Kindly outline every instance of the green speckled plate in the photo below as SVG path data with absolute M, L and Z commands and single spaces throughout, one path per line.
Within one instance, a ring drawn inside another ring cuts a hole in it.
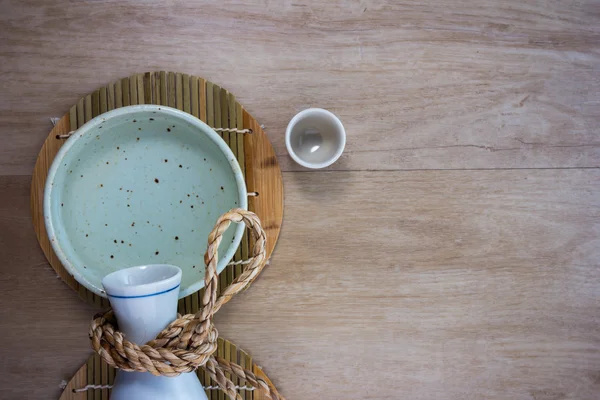
M 106 297 L 101 285 L 102 278 L 113 271 L 137 265 L 169 263 L 179 266 L 183 272 L 180 297 L 186 296 L 204 287 L 204 257 L 208 235 L 220 215 L 233 208 L 247 208 L 247 193 L 240 167 L 228 146 L 216 132 L 197 118 L 175 109 L 154 105 L 141 105 L 120 108 L 101 115 L 85 124 L 68 139 L 55 158 L 49 172 L 44 195 L 44 211 L 46 227 L 53 249 L 65 267 L 79 283 L 98 295 Z M 228 230 L 220 246 L 218 272 L 222 271 L 233 256 L 242 238 L 244 228 L 241 224 Z

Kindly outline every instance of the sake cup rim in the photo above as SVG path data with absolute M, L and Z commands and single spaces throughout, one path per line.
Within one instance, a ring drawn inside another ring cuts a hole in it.
M 109 298 L 134 298 L 154 296 L 180 289 L 182 273 L 181 269 L 177 266 L 166 264 L 151 264 L 149 265 L 143 265 L 126 268 L 113 272 L 105 276 L 102 280 L 102 284 Z

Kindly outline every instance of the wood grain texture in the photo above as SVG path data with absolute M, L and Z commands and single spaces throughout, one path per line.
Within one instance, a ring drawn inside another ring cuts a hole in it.
M 215 317 L 220 334 L 253 353 L 255 363 L 264 367 L 278 389 L 289 399 L 355 397 L 370 399 L 406 398 L 415 399 L 596 399 L 600 389 L 600 269 L 598 265 L 600 218 L 600 170 L 343 172 L 284 173 L 287 207 L 286 221 L 272 262 L 250 289 L 232 300 Z M 69 378 L 89 354 L 86 332 L 93 309 L 87 307 L 48 269 L 39 269 L 44 260 L 29 224 L 29 212 L 20 205 L 28 201 L 29 183 L 28 177 L 0 177 L 0 227 L 10 240 L 0 241 L 0 250 L 8 262 L 4 265 L 0 301 L 0 336 L 4 361 L 0 368 L 0 382 L 5 398 L 48 398 L 60 380 Z M 36 380 L 35 388 L 15 384 L 15 380 Z M 36 293 L 36 298 L 21 295 L 26 289 Z M 37 369 L 28 368 L 35 359 Z
M 599 204 L 600 0 L 443 0 L 438 2 L 373 0 L 289 1 L 254 0 L 196 1 L 73 1 L 9 0 L 2 2 L 0 54 L 0 136 L 0 252 L 4 260 L 0 286 L 0 391 L 6 400 L 59 398 L 58 382 L 72 376 L 89 355 L 86 331 L 95 309 L 78 300 L 46 264 L 31 228 L 28 201 L 31 170 L 49 129 L 48 117 L 62 116 L 79 99 L 116 78 L 147 70 L 178 70 L 224 85 L 262 125 L 274 147 L 286 187 L 286 219 L 272 263 L 250 289 L 220 310 L 216 323 L 220 333 L 253 354 L 255 363 L 263 366 L 287 399 L 434 399 L 599 400 L 600 389 Z M 311 106 L 329 108 L 341 118 L 349 135 L 345 154 L 328 172 L 305 172 L 286 156 L 283 133 L 294 113 Z M 211 106 L 202 119 L 214 119 L 212 83 L 198 81 L 200 112 Z M 86 119 L 83 100 L 70 113 L 71 123 Z M 107 89 L 107 109 L 124 99 L 114 97 L 120 83 Z M 160 94 L 160 73 L 143 77 Z M 150 102 L 151 92 L 144 91 L 144 102 Z
M 267 366 L 279 390 L 290 399 L 320 398 L 401 399 L 597 399 L 600 392 L 600 236 L 600 170 L 524 171 L 317 172 L 284 174 L 286 194 L 286 220 L 271 266 L 263 272 L 250 290 L 232 300 L 215 319 L 220 332 L 244 348 L 251 348 L 257 364 Z
M 0 176 L 0 252 L 3 262 L 2 273 L 0 279 L 0 344 L 0 353 L 3 361 L 0 367 L 0 386 L 3 399 L 57 399 L 61 392 L 58 386 L 62 379 L 68 380 L 90 355 L 89 339 L 86 334 L 91 316 L 95 313 L 96 308 L 81 301 L 68 286 L 62 282 L 48 264 L 31 227 L 31 215 L 28 208 L 30 192 L 30 178 L 26 176 Z M 47 374 L 41 371 L 53 371 Z
M 119 76 L 127 76 L 136 70 L 170 69 L 198 75 L 226 86 L 267 129 L 284 171 L 300 169 L 287 157 L 282 133 L 291 117 L 306 106 L 329 108 L 340 117 L 348 132 L 347 152 L 333 170 L 401 169 L 543 168 L 598 166 L 600 144 L 597 137 L 600 57 L 600 6 L 598 1 L 472 0 L 444 0 L 436 2 L 369 0 L 296 1 L 236 0 L 214 3 L 197 1 L 89 2 L 5 0 L 0 25 L 3 35 L 0 60 L 4 102 L 0 103 L 0 132 L 5 136 L 17 130 L 24 133 L 0 148 L 0 173 L 29 175 L 50 116 L 60 116 L 75 100 Z M 68 35 L 69 46 L 62 45 Z M 15 121 L 15 112 L 23 117 Z

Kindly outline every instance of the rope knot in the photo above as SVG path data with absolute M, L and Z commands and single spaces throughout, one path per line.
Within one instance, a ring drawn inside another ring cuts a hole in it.
M 206 266 L 205 277 L 205 292 L 202 298 L 202 306 L 196 314 L 178 315 L 177 319 L 173 321 L 151 341 L 141 346 L 127 340 L 123 334 L 117 330 L 116 320 L 112 309 L 96 315 L 90 325 L 89 334 L 92 347 L 107 364 L 125 371 L 150 372 L 155 375 L 174 376 L 203 367 L 227 394 L 233 399 L 240 398 L 233 384 L 223 373 L 227 372 L 239 376 L 243 375 L 248 382 L 255 383 L 259 389 L 267 389 L 266 394 L 275 400 L 280 398 L 264 381 L 255 377 L 251 371 L 247 371 L 235 364 L 216 359 L 213 355 L 217 349 L 218 332 L 213 323 L 213 315 L 236 294 L 246 289 L 263 269 L 266 263 L 266 236 L 258 218 L 254 213 L 240 209 L 233 209 L 220 217 L 208 237 L 208 247 L 204 257 Z M 255 240 L 251 257 L 244 266 L 242 274 L 223 290 L 217 299 L 218 274 L 216 270 L 218 261 L 218 249 L 223 234 L 232 222 L 245 224 L 251 231 Z

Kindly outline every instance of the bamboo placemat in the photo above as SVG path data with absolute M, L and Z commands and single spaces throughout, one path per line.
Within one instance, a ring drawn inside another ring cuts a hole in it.
M 59 400 L 108 400 L 110 396 L 110 388 L 99 389 L 88 388 L 84 390 L 88 385 L 93 385 L 104 386 L 113 384 L 116 370 L 105 363 L 98 354 L 93 354 L 88 360 L 76 373 L 66 386 Z M 247 369 L 251 369 L 256 376 L 262 378 L 271 386 L 272 390 L 276 391 L 275 387 L 260 367 L 253 363 L 250 355 L 229 341 L 219 338 L 218 347 L 219 350 L 223 349 L 227 359 L 237 363 Z M 243 400 L 265 400 L 268 398 L 259 390 L 249 390 L 243 389 L 239 391 Z M 228 400 L 222 391 L 215 389 L 205 389 L 209 400 Z M 210 387 L 214 388 L 216 385 L 211 379 L 206 376 L 203 370 L 199 370 L 198 375 L 204 387 Z M 233 383 L 237 386 L 245 388 L 249 386 L 242 380 L 233 379 Z
M 241 105 L 232 93 L 221 87 L 200 77 L 181 73 L 160 71 L 133 75 L 105 86 L 80 99 L 56 125 L 47 138 L 38 156 L 32 179 L 31 192 L 31 206 L 34 228 L 39 242 L 50 264 L 61 278 L 86 301 L 101 307 L 108 307 L 108 301 L 94 294 L 81 285 L 66 271 L 53 251 L 45 229 L 43 210 L 43 193 L 47 174 L 53 159 L 65 140 L 62 136 L 78 128 L 91 119 L 115 108 L 139 104 L 155 104 L 173 107 L 193 115 L 214 128 L 252 129 L 252 133 L 219 133 L 236 155 L 244 174 L 248 192 L 258 194 L 248 198 L 248 208 L 259 216 L 267 236 L 267 259 L 271 255 L 280 231 L 283 215 L 283 188 L 280 168 L 272 146 L 260 125 Z M 198 311 L 202 290 L 179 301 L 179 312 L 185 314 Z M 241 273 L 242 265 L 227 266 L 220 276 L 219 289 L 228 285 Z M 234 261 L 245 260 L 251 247 L 251 238 L 246 233 L 234 257 Z M 226 348 L 218 350 L 225 352 Z

